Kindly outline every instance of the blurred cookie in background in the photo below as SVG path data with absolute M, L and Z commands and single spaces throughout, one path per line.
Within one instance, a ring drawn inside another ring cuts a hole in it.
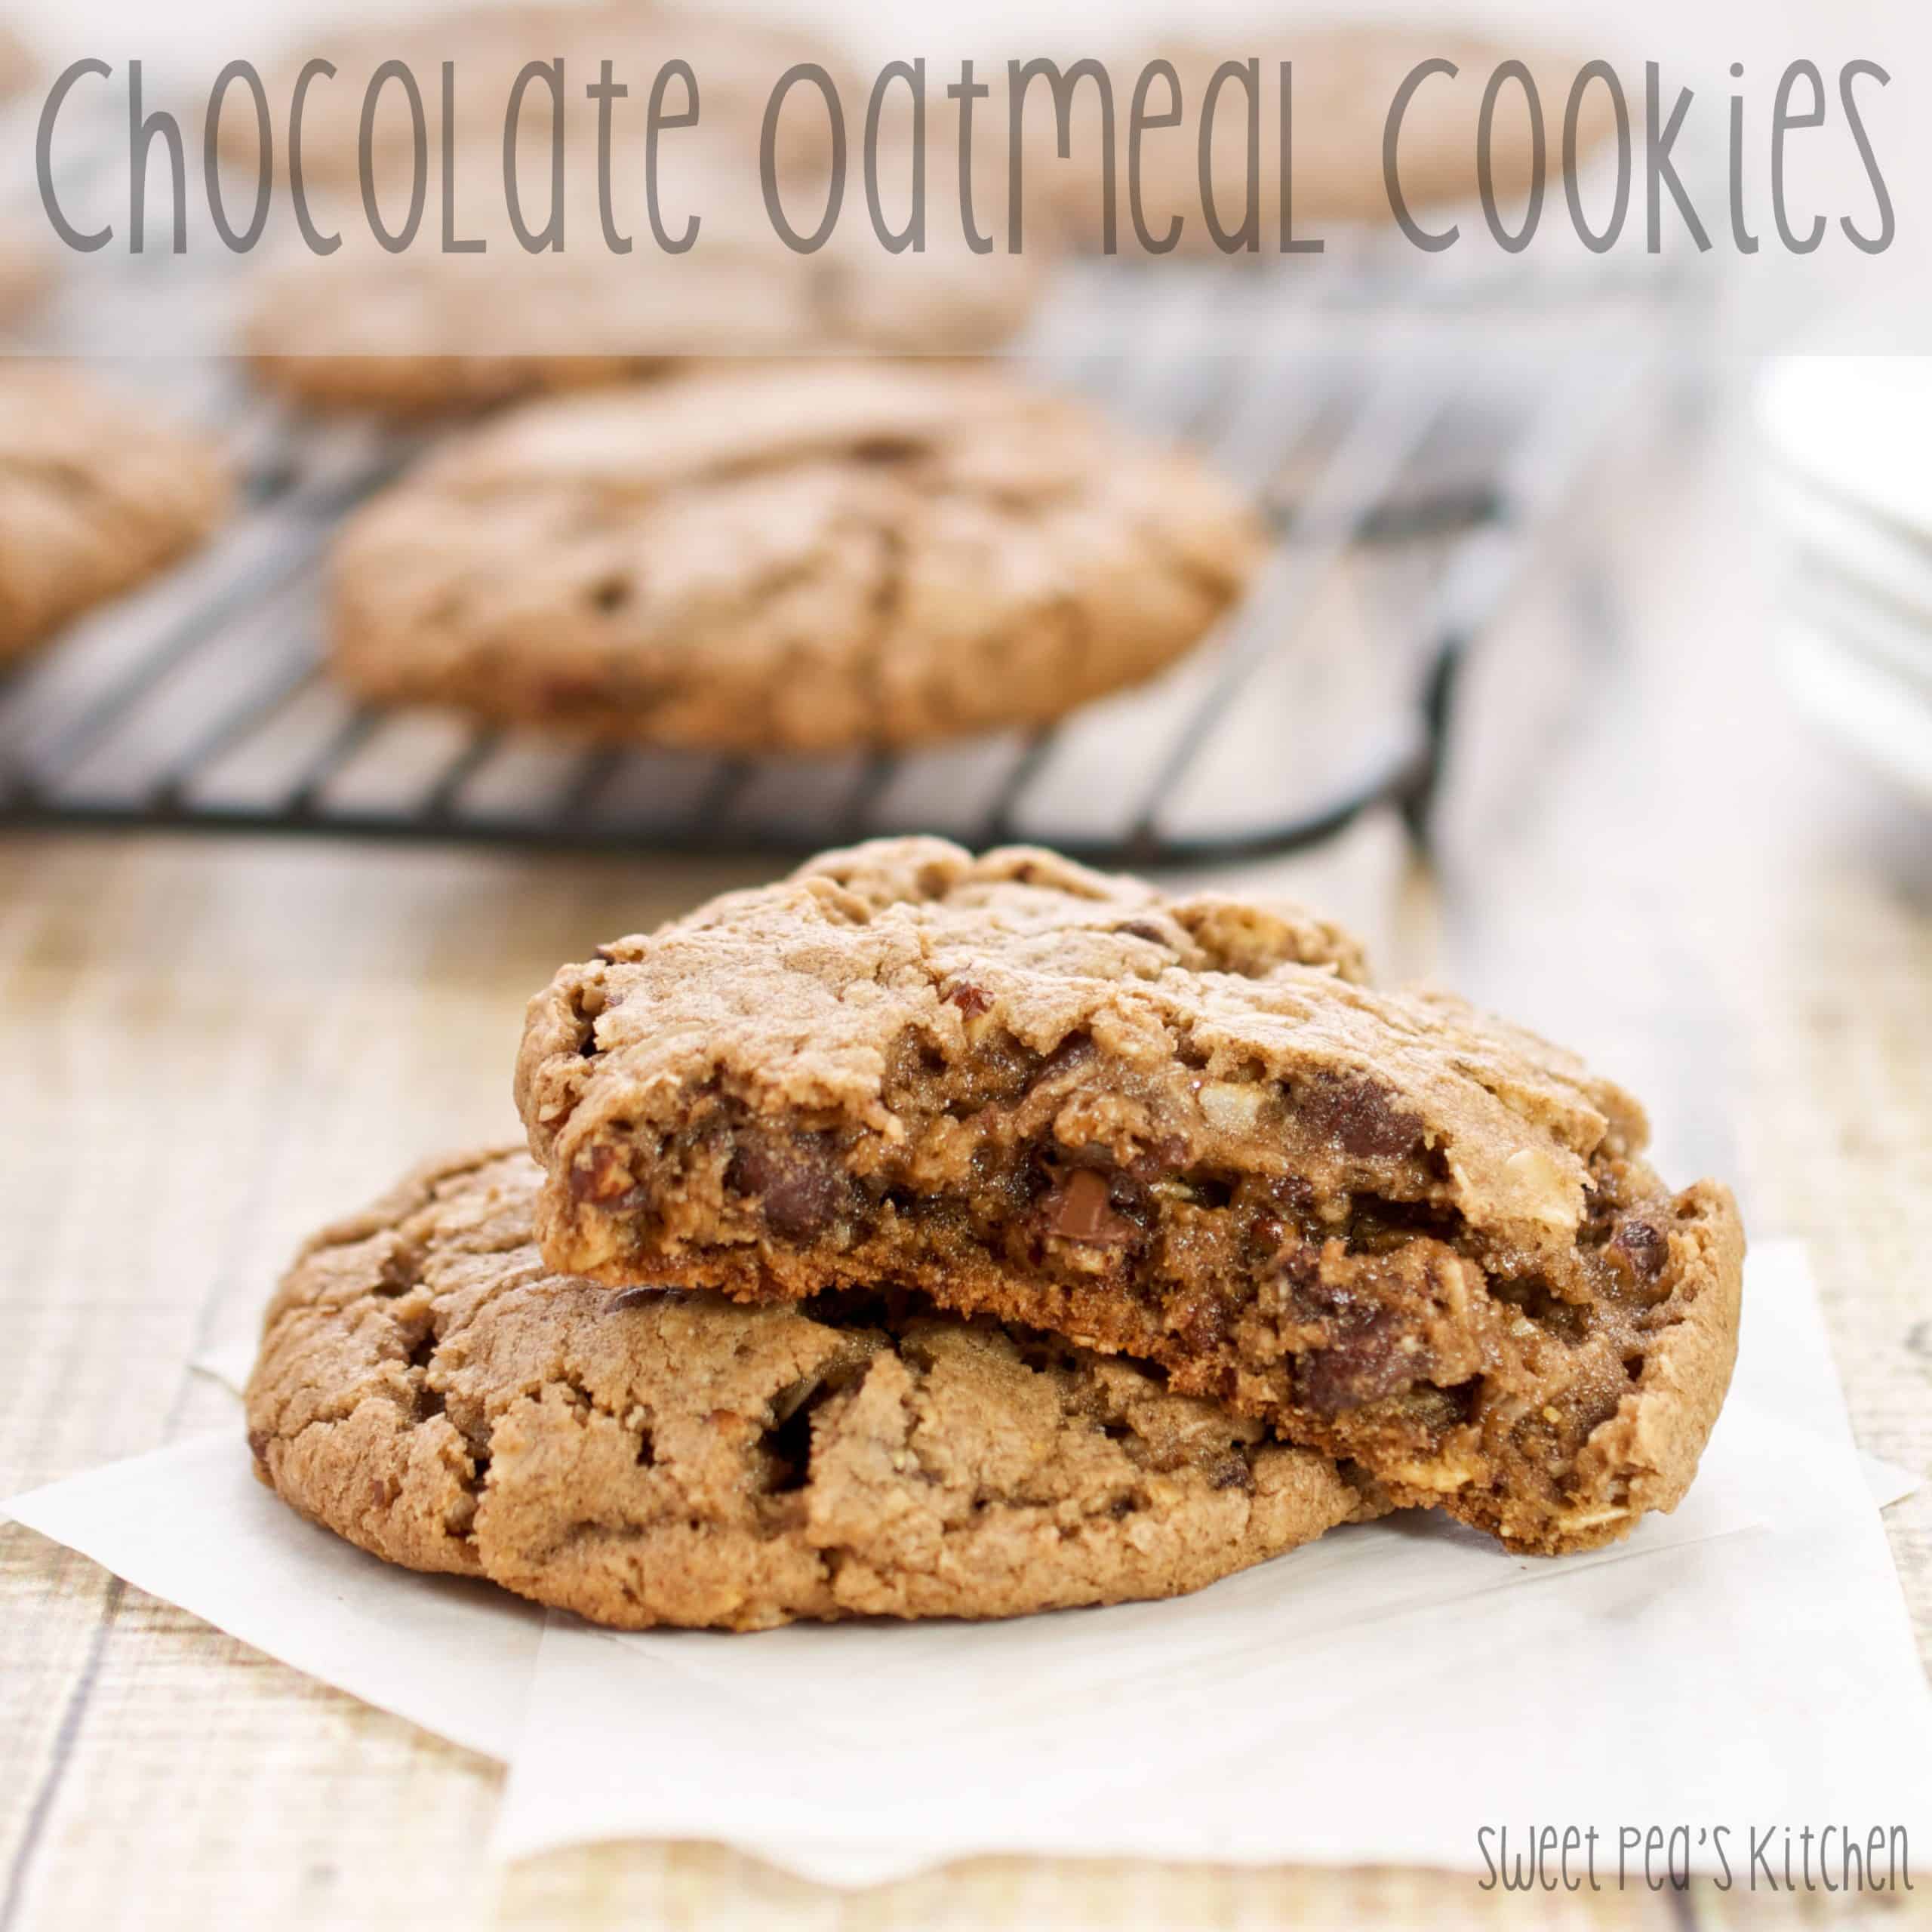
M 675 242 L 697 217 L 694 245 L 680 254 L 660 247 L 644 209 L 641 143 L 615 158 L 611 201 L 631 252 L 614 253 L 603 233 L 594 171 L 571 174 L 561 251 L 531 254 L 510 229 L 499 170 L 465 171 L 463 234 L 486 241 L 485 254 L 445 254 L 432 233 L 398 254 L 351 228 L 334 255 L 301 254 L 261 272 L 248 294 L 242 343 L 264 382 L 309 408 L 367 410 L 401 420 L 476 411 L 537 392 L 586 387 L 660 373 L 694 358 L 980 355 L 998 349 L 1026 323 L 1038 299 L 1046 263 L 1043 255 L 975 254 L 936 212 L 924 251 L 893 253 L 877 238 L 860 186 L 849 180 L 836 229 L 823 248 L 798 253 L 782 238 L 755 182 L 730 154 L 660 170 L 660 219 Z M 785 181 L 785 218 L 797 233 L 813 230 L 828 205 L 825 180 L 801 171 Z M 540 223 L 548 211 L 547 178 L 525 220 Z M 890 218 L 903 223 L 903 199 Z
M 54 255 L 45 236 L 22 220 L 0 220 L 0 331 L 14 330 L 30 318 L 50 293 L 57 277 Z
M 119 391 L 109 389 L 64 367 L 33 358 L 0 358 L 0 664 L 26 653 L 72 618 L 147 578 L 206 537 L 221 519 L 230 497 L 225 467 L 208 445 L 148 413 Z
M 903 746 L 1053 719 L 1090 699 L 1147 678 L 1198 642 L 1244 587 L 1264 552 L 1260 525 L 1234 489 L 1187 454 L 1138 442 L 1072 400 L 1028 391 L 986 370 L 878 361 L 834 365 L 774 364 L 530 405 L 452 441 L 346 525 L 331 559 L 331 652 L 337 678 L 366 701 L 444 703 L 484 718 L 615 740 L 758 752 Z
M 11 23 L 0 20 L 0 103 L 11 102 L 26 93 L 40 78 L 42 66 L 37 54 Z
M 823 65 L 844 88 L 844 59 L 838 48 L 804 32 L 674 5 L 643 5 L 589 4 L 473 5 L 439 15 L 310 32 L 265 75 L 278 168 L 286 170 L 288 127 L 294 89 L 306 63 L 320 57 L 335 65 L 334 77 L 316 76 L 305 95 L 300 152 L 304 185 L 353 183 L 358 178 L 361 116 L 370 82 L 386 62 L 407 66 L 422 102 L 431 177 L 438 179 L 445 139 L 441 66 L 451 63 L 455 115 L 450 146 L 500 156 L 511 92 L 528 63 L 564 60 L 566 145 L 594 152 L 600 108 L 585 92 L 607 59 L 628 95 L 609 104 L 614 138 L 642 137 L 654 85 L 667 62 L 687 62 L 698 83 L 700 126 L 710 132 L 737 130 L 755 165 L 765 106 L 782 76 L 796 63 Z M 413 118 L 401 80 L 386 82 L 371 127 L 371 175 L 377 180 L 408 168 L 414 142 Z M 831 157 L 830 122 L 808 85 L 780 117 L 777 152 L 784 165 L 823 165 Z M 259 166 L 259 128 L 240 101 L 224 112 L 220 135 L 223 158 L 241 168 Z M 525 91 L 518 132 L 525 150 L 547 149 L 551 132 L 549 95 L 540 84 Z M 684 87 L 673 78 L 664 94 L 663 113 L 678 115 L 689 106 Z M 667 128 L 663 139 L 675 143 L 683 131 Z

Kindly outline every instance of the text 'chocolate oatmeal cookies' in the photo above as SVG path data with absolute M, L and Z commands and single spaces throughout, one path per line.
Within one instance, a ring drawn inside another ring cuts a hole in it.
M 116 391 L 62 366 L 21 357 L 0 361 L 0 666 L 32 650 L 67 622 L 141 583 L 208 536 L 226 512 L 230 500 L 230 479 L 215 451 L 193 434 L 175 428 Z
M 1187 454 L 1141 444 L 1072 400 L 1032 392 L 984 370 L 881 363 L 765 367 L 529 405 L 451 441 L 346 525 L 332 558 L 331 664 L 337 678 L 368 702 L 439 702 L 489 719 L 661 745 L 749 752 L 909 745 L 1054 718 L 1084 701 L 1148 677 L 1198 641 L 1244 586 L 1264 550 L 1258 521 L 1232 488 Z
M 523 1595 L 620 1627 L 678 1625 L 740 1629 L 856 1615 L 992 1617 L 1186 1592 L 1388 1506 L 1375 1487 L 1320 1456 L 1269 1441 L 1262 1425 L 1168 1391 L 1146 1370 L 1053 1340 L 880 1300 L 749 1309 L 711 1295 L 612 1289 L 549 1275 L 531 1235 L 538 1174 L 522 1150 L 458 1158 L 424 1169 L 366 1213 L 316 1236 L 280 1287 L 247 1394 L 248 1430 L 259 1475 L 299 1511 L 384 1559 L 422 1570 L 484 1577 Z
M 548 1172 L 537 1229 L 551 1265 L 608 1283 L 678 1282 L 756 1303 L 802 1298 L 838 1284 L 891 1285 L 1159 1364 L 1172 1387 L 1265 1419 L 1291 1440 L 1362 1465 L 1404 1504 L 1436 1503 L 1525 1552 L 1558 1552 L 1610 1542 L 1684 1494 L 1727 1388 L 1735 1349 L 1743 1238 L 1730 1195 L 1709 1181 L 1672 1194 L 1640 1158 L 1647 1128 L 1637 1103 L 1558 1050 L 1441 994 L 1372 990 L 1351 941 L 1301 914 L 1213 897 L 1175 899 L 1034 850 L 970 855 L 942 841 L 912 838 L 825 856 L 778 886 L 734 894 L 562 972 L 531 1005 L 516 1086 L 532 1149 Z

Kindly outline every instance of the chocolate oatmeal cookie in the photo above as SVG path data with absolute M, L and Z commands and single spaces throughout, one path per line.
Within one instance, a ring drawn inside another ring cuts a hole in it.
M 1647 1128 L 1636 1103 L 1560 1051 L 1439 993 L 1372 990 L 1352 942 L 1301 914 L 1208 896 L 1176 899 L 1029 849 L 971 856 L 942 841 L 909 839 L 826 856 L 777 887 L 734 894 L 562 972 L 531 1004 L 516 1083 L 531 1146 L 549 1174 L 537 1227 L 551 1265 L 608 1283 L 678 1282 L 756 1303 L 804 1298 L 839 1284 L 904 1285 L 961 1312 L 990 1314 L 1159 1364 L 1172 1387 L 1267 1420 L 1292 1441 L 1361 1463 L 1407 1503 L 1435 1503 L 1524 1552 L 1555 1552 L 1607 1543 L 1683 1494 L 1725 1391 L 1735 1348 L 1743 1239 L 1730 1195 L 1708 1181 L 1672 1194 L 1640 1158 Z
M 743 1629 L 853 1615 L 989 1617 L 1185 1592 L 1386 1506 L 1374 1485 L 1319 1456 L 1269 1441 L 1261 1424 L 1164 1389 L 1157 1373 L 1048 1337 L 921 1310 L 907 1297 L 824 1297 L 804 1306 L 746 1309 L 711 1295 L 612 1289 L 549 1275 L 531 1235 L 538 1174 L 521 1150 L 460 1158 L 424 1169 L 366 1213 L 316 1236 L 280 1287 L 247 1395 L 248 1429 L 259 1475 L 297 1509 L 381 1558 L 415 1568 L 484 1577 L 521 1595 L 624 1628 L 671 1624 Z
M 454 441 L 346 525 L 333 557 L 332 669 L 363 700 L 446 703 L 487 718 L 666 745 L 752 752 L 900 746 L 1053 718 L 1086 700 L 1150 675 L 1198 641 L 1243 587 L 1263 552 L 1259 525 L 1232 490 L 1189 456 L 1140 444 L 1072 401 L 1029 392 L 986 370 L 884 364 L 763 366 L 530 405 Z
M 36 359 L 0 358 L 0 665 L 38 645 L 64 623 L 140 582 L 208 535 L 229 500 L 228 481 L 217 455 L 194 437 L 157 420 L 116 391 L 97 387 L 85 376 Z

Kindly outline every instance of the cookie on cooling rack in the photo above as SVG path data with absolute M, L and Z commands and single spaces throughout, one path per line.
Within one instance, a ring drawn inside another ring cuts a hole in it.
M 1198 641 L 1244 587 L 1263 550 L 1257 521 L 1233 491 L 1189 455 L 1140 444 L 1072 399 L 1029 391 L 983 369 L 875 364 L 768 365 L 529 405 L 451 441 L 346 525 L 331 558 L 331 661 L 337 678 L 370 702 L 437 701 L 491 720 L 558 727 L 608 738 L 750 752 L 906 745 L 1054 718 L 1088 699 L 1150 675 Z
M 71 371 L 32 359 L 0 358 L 0 663 L 25 653 L 73 617 L 140 583 L 205 538 L 220 520 L 229 500 L 227 475 L 216 454 L 195 436 L 152 417 L 135 402 Z
M 1525 1552 L 1556 1553 L 1611 1542 L 1684 1494 L 1727 1386 L 1737 1335 L 1743 1236 L 1730 1194 L 1709 1181 L 1674 1193 L 1641 1158 L 1647 1128 L 1635 1102 L 1557 1048 L 1441 994 L 1374 991 L 1348 937 L 1294 909 L 1209 895 L 1177 898 L 1023 848 L 974 857 L 942 841 L 908 838 L 826 855 L 776 887 L 731 894 L 563 971 L 531 1004 L 517 1072 L 519 1108 L 548 1179 L 537 1224 L 550 1265 L 611 1284 L 672 1281 L 755 1302 L 811 1297 L 833 1285 L 890 1286 L 1158 1364 L 1174 1390 L 1211 1397 L 1374 1474 L 1403 1503 L 1435 1503 Z
M 483 1577 L 520 1594 L 613 1625 L 761 1629 L 792 1620 L 863 1616 L 988 1617 L 1186 1592 L 1386 1506 L 1374 1486 L 1213 1404 L 1168 1393 L 1147 1370 L 1040 1337 L 922 1310 L 906 1298 L 831 1298 L 803 1308 L 746 1309 L 712 1295 L 611 1290 L 549 1274 L 530 1232 L 538 1173 L 521 1151 L 454 1159 L 425 1169 L 373 1208 L 312 1241 L 275 1297 L 247 1396 L 248 1430 L 259 1475 L 297 1509 L 383 1559 L 415 1568 Z

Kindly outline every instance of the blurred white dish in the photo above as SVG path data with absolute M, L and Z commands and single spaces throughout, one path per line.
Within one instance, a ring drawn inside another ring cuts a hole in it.
M 1924 808 L 1932 811 L 1932 689 L 1846 641 L 1822 620 L 1795 610 L 1788 615 L 1777 646 L 1777 662 L 1785 685 L 1811 721 L 1869 768 L 1912 795 Z
M 1932 358 L 1871 356 L 1791 356 L 1774 363 L 1758 393 L 1758 411 L 1761 428 L 1774 456 L 1789 469 L 1817 488 L 1918 536 L 1932 537 Z
M 1932 630 L 1917 610 L 1903 607 L 1871 584 L 1850 579 L 1831 565 L 1801 561 L 1792 574 L 1786 608 L 1831 637 L 1837 643 L 1895 676 L 1925 704 L 1932 705 Z
M 1768 478 L 1764 488 L 1767 506 L 1779 530 L 1783 555 L 1795 549 L 1801 573 L 1832 579 L 1879 610 L 1909 654 L 1932 666 L 1932 545 L 1783 472 Z

